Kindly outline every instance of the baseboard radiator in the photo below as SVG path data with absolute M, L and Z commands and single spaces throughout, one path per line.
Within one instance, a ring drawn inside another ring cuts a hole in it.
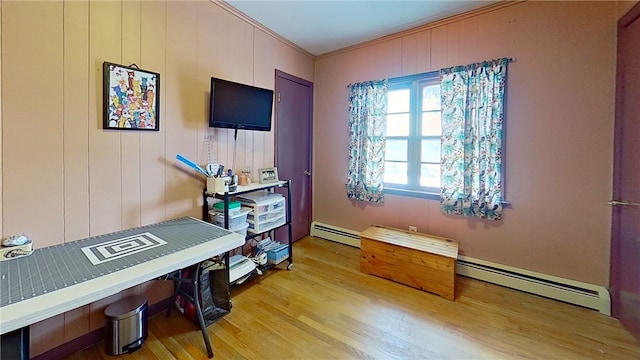
M 534 272 L 459 255 L 457 263 L 457 274 L 538 295 L 573 304 L 596 310 L 605 315 L 611 316 L 611 303 L 609 292 L 604 287 Z M 314 221 L 311 226 L 310 234 L 313 236 L 360 248 L 359 232 Z
M 360 232 L 355 231 L 335 226 L 313 221 L 311 225 L 310 234 L 312 236 L 321 238 L 348 245 L 360 248 Z

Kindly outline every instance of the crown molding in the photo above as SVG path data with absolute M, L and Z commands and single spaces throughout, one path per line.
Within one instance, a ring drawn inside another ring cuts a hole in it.
M 243 20 L 258 29 L 268 34 L 274 38 L 291 47 L 309 57 L 315 60 L 316 56 L 292 42 L 271 30 L 256 20 L 243 13 L 223 0 L 209 0 L 213 3 L 235 16 Z
M 240 11 L 223 0 L 209 0 L 213 3 L 235 16 L 243 20 L 258 29 L 315 60 L 354 50 L 419 32 L 432 29 L 497 10 L 527 1 L 528 0 L 505 0 L 477 9 L 455 15 L 436 21 L 422 25 L 417 26 L 413 28 L 395 33 L 336 50 L 319 55 L 315 55 L 311 53 L 273 31 L 254 19 Z
M 504 8 L 527 1 L 528 0 L 505 0 L 480 8 L 451 16 L 440 20 L 417 26 L 413 28 L 384 36 L 347 47 L 339 49 L 319 55 L 315 57 L 316 60 L 342 53 L 369 46 L 416 33 L 432 29 L 473 17 L 498 10 Z

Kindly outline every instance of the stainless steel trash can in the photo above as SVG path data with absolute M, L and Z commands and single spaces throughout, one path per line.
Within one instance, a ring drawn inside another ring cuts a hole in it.
M 105 350 L 108 355 L 118 355 L 129 352 L 133 352 L 139 349 L 147 337 L 147 301 L 145 297 L 138 295 L 122 299 L 108 306 L 104 312 L 107 321 L 106 326 Z

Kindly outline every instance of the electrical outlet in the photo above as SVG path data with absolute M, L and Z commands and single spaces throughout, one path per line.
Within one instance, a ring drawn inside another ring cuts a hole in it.
M 415 226 L 409 226 L 409 231 L 413 232 L 417 232 L 417 227 Z

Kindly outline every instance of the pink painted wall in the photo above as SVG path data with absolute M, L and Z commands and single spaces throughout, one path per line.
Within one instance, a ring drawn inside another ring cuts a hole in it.
M 187 215 L 201 217 L 203 179 L 176 163 L 175 155 L 179 153 L 202 164 L 214 160 L 230 166 L 233 156 L 232 131 L 207 128 L 209 77 L 214 76 L 273 89 L 276 68 L 310 81 L 314 80 L 314 58 L 252 25 L 210 1 L 56 1 L 37 2 L 1 1 L 0 5 L 1 27 L 0 65 L 2 82 L 0 115 L 2 138 L 0 153 L 2 157 L 0 226 L 3 236 L 26 232 L 38 248 Z M 102 131 L 102 61 L 131 64 L 160 73 L 160 132 Z M 128 294 L 145 294 L 151 305 L 170 296 L 173 285 L 161 282 L 150 282 L 31 326 L 31 355 L 36 355 L 104 326 L 103 310 L 109 304 Z M 274 166 L 274 133 L 239 132 L 235 168 Z
M 524 2 L 436 26 L 427 26 L 316 59 L 314 150 L 314 220 L 358 231 L 377 223 L 403 228 L 414 225 L 419 231 L 459 239 L 461 255 L 576 280 L 606 286 L 609 278 L 610 197 L 611 186 L 617 6 L 616 2 Z M 502 57 L 511 57 L 517 60 L 509 65 L 506 129 L 506 199 L 512 203 L 501 222 L 485 221 L 441 214 L 438 201 L 389 195 L 382 206 L 351 201 L 345 195 L 347 161 L 348 83 L 412 74 Z
M 341 53 L 315 59 L 208 1 L 130 1 L 116 2 L 63 1 L 32 2 L 1 1 L 0 81 L 1 189 L 0 228 L 3 236 L 25 232 L 41 247 L 186 215 L 200 216 L 202 180 L 174 165 L 177 152 L 204 164 L 211 148 L 216 159 L 229 165 L 233 156 L 231 131 L 213 131 L 206 126 L 209 76 L 219 76 L 272 89 L 275 68 L 315 82 L 314 220 L 360 231 L 374 222 L 402 227 L 417 225 L 420 231 L 458 238 L 464 255 L 598 284 L 608 283 L 609 209 L 605 204 L 610 193 L 615 45 L 615 22 L 630 6 L 625 3 L 574 3 L 528 2 L 437 27 L 418 30 Z M 355 204 L 345 197 L 347 83 L 416 73 L 503 56 L 518 58 L 510 67 L 507 136 L 507 197 L 513 204 L 502 222 L 494 223 L 443 216 L 434 201 L 388 196 L 383 206 Z M 110 132 L 101 131 L 101 62 L 106 61 L 136 65 L 161 73 L 161 129 L 160 133 Z M 33 356 L 103 326 L 103 308 L 124 295 L 144 293 L 152 304 L 168 296 L 170 287 L 151 282 L 31 326 Z M 257 167 L 273 165 L 273 133 L 239 133 L 236 165 Z

